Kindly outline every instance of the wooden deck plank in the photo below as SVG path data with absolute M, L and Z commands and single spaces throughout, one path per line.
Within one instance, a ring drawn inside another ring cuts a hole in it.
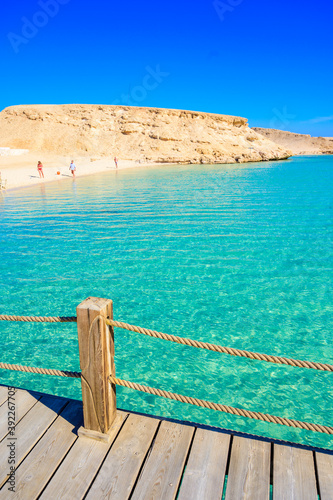
M 221 500 L 222 496 L 230 442 L 230 435 L 215 432 L 202 429 L 197 429 L 186 468 L 177 500 Z
M 185 462 L 191 442 L 194 431 L 194 427 L 187 426 L 167 421 L 162 421 L 153 446 L 151 453 L 146 462 L 131 499 L 136 500 L 160 499 L 167 500 L 175 498 L 182 475 Z
M 274 445 L 273 481 L 273 500 L 318 500 L 317 492 L 313 452 L 289 446 L 279 445 Z
M 105 460 L 86 498 L 88 500 L 100 499 L 127 500 L 130 495 L 146 455 L 150 447 L 160 421 L 152 418 L 132 414 L 128 418 Z
M 235 437 L 232 444 L 229 470 L 226 493 L 226 500 L 269 500 L 270 475 L 270 443 L 256 440 L 239 437 Z
M 127 413 L 118 410 L 116 418 L 110 431 L 112 438 L 109 444 L 85 437 L 80 437 L 74 444 L 71 449 L 42 494 L 40 499 L 47 500 L 58 498 L 62 500 L 81 500 L 85 495 L 89 487 L 100 467 L 109 449 L 117 435 L 128 415 Z
M 16 473 L 16 491 L 9 496 L 13 499 L 18 500 L 35 499 L 44 488 L 71 446 L 77 438 L 77 429 L 83 424 L 83 414 L 82 403 L 78 401 L 70 401 L 69 403 L 21 464 Z M 8 500 L 8 495 L 7 482 L 0 491 L 0 500 Z
M 67 401 L 63 399 L 50 396 L 43 396 L 16 426 L 15 436 L 17 445 L 15 448 L 16 456 L 16 468 L 51 424 L 65 405 Z M 0 457 L 6 457 L 6 459 L 0 463 L 0 487 L 6 481 L 9 474 L 7 456 L 8 458 L 8 445 L 12 442 L 14 442 L 12 438 L 7 437 L 0 444 Z
M 332 500 L 333 496 L 333 454 L 329 454 L 316 452 L 315 456 L 317 467 L 319 488 L 320 498 L 322 500 Z
M 17 390 L 15 397 L 15 421 L 16 425 L 24 416 L 37 402 L 42 396 L 23 390 Z M 8 425 L 9 409 L 7 404 L 0 406 L 0 441 L 2 441 L 8 433 Z
M 45 500 L 56 498 L 63 500 L 76 500 L 102 498 L 144 500 L 156 499 L 175 500 L 183 474 L 178 500 L 215 500 L 221 499 L 230 439 L 229 435 L 159 419 L 131 414 L 124 426 L 128 413 L 118 411 L 111 433 L 113 437 L 109 444 L 83 437 L 77 438 L 72 426 L 79 426 L 82 418 L 82 403 L 18 389 L 15 397 L 16 415 L 16 494 L 8 491 L 8 446 L 11 438 L 7 435 L 7 386 L 0 386 L 0 430 L 0 481 L 0 500 L 8 498 L 30 500 L 38 498 Z M 295 447 L 274 444 L 273 483 L 273 500 L 317 500 L 319 492 L 321 500 L 333 500 L 333 454 L 314 452 Z M 235 437 L 232 445 L 226 495 L 226 500 L 260 500 L 269 498 L 270 460 L 271 443 L 245 438 Z M 318 473 L 318 485 L 316 484 L 315 465 Z M 188 456 L 188 462 L 184 473 L 184 465 Z M 160 424 L 155 440 L 152 439 Z M 193 445 L 189 451 L 194 431 Z

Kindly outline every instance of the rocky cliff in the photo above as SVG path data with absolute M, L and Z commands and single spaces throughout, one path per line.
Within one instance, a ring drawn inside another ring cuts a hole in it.
M 311 137 L 310 135 L 298 134 L 280 130 L 255 127 L 251 129 L 274 142 L 284 148 L 291 150 L 294 155 L 306 155 L 329 154 L 333 154 L 333 137 Z
M 283 159 L 291 156 L 290 152 L 249 128 L 245 118 L 199 112 L 165 109 L 99 105 L 29 105 L 8 107 L 0 113 L 0 146 L 5 147 L 29 149 L 30 151 L 49 152 L 57 154 L 84 155 L 99 158 L 116 155 L 123 159 L 153 162 L 184 163 L 228 163 Z

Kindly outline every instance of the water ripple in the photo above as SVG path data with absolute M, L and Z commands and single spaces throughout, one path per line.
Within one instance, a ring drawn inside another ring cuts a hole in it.
M 247 165 L 177 166 L 120 171 L 5 193 L 0 195 L 0 288 L 0 310 L 8 314 L 74 315 L 77 304 L 89 295 L 113 298 L 115 318 L 170 333 L 249 350 L 333 363 L 331 328 L 333 315 L 331 286 L 333 247 L 332 229 L 333 157 L 309 157 L 289 161 Z M 331 374 L 274 365 L 197 350 L 116 330 L 116 366 L 118 376 L 226 404 L 333 426 Z M 76 325 L 38 325 L 1 323 L 2 361 L 75 370 L 79 369 Z M 326 437 L 203 410 L 119 388 L 118 403 L 120 407 L 184 419 L 321 446 L 332 447 Z M 80 382 L 35 375 L 2 372 L 0 381 L 80 399 Z

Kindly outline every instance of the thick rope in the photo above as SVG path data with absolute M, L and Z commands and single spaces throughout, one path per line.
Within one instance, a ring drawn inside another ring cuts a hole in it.
M 0 362 L 0 369 L 19 371 L 33 373 L 49 375 L 55 376 L 75 378 L 81 378 L 81 372 L 75 372 L 59 370 L 24 366 L 5 363 Z
M 303 368 L 307 368 L 325 371 L 333 372 L 333 365 L 308 361 L 292 359 L 278 356 L 273 356 L 249 351 L 217 345 L 163 333 L 145 328 L 135 326 L 122 322 L 107 319 L 106 322 L 107 325 L 124 329 L 149 336 L 174 342 L 180 344 L 212 351 L 237 356 L 263 361 Z
M 148 329 L 109 319 L 104 319 L 107 325 L 124 329 L 149 336 L 173 342 L 180 344 L 212 351 L 240 357 L 296 367 L 314 369 L 324 371 L 333 372 L 333 365 L 329 364 L 287 358 L 279 356 L 275 356 L 227 347 L 168 334 Z M 46 317 L 24 316 L 16 316 L 0 315 L 0 321 L 13 321 L 36 322 L 48 322 L 52 323 L 61 322 L 77 322 L 77 317 Z
M 319 432 L 331 435 L 333 434 L 333 427 L 331 427 L 280 417 L 270 415 L 259 412 L 255 412 L 243 409 L 235 408 L 228 406 L 178 394 L 163 390 L 149 387 L 143 385 L 120 379 L 110 376 L 110 382 L 114 384 L 150 394 L 193 405 L 219 411 L 226 413 L 263 421 L 311 431 Z
M 16 316 L 4 315 L 0 315 L 0 321 L 12 321 L 33 322 L 42 322 L 57 323 L 62 322 L 60 323 L 67 322 L 77 322 L 77 318 L 75 317 L 47 317 L 25 316 Z

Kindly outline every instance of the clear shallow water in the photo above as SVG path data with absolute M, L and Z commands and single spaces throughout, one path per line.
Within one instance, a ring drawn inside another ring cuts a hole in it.
M 178 166 L 127 170 L 18 190 L 0 195 L 0 269 L 0 313 L 23 315 L 75 315 L 75 306 L 89 296 L 109 297 L 114 301 L 114 315 L 116 319 L 162 331 L 244 349 L 303 359 L 333 363 L 331 332 L 333 312 L 332 301 L 332 262 L 333 160 L 333 156 L 296 158 L 288 161 L 240 165 Z M 332 374 L 262 363 L 177 345 L 116 329 L 116 376 L 229 405 L 333 426 Z M 79 370 L 76 325 L 22 324 L 1 322 L 1 361 L 54 368 Z M 332 438 L 196 408 L 118 387 L 118 407 L 194 421 L 333 449 Z M 79 381 L 1 371 L 0 382 L 80 399 Z

